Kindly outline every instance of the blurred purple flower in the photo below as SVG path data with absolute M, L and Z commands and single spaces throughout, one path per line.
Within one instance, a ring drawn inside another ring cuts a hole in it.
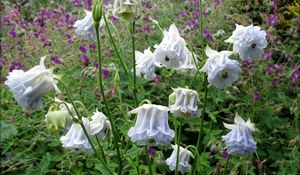
M 85 66 L 83 67 L 87 67 L 89 64 L 89 57 L 86 55 L 84 55 L 80 57 L 81 60 L 83 65 Z
M 16 38 L 17 34 L 15 29 L 14 28 L 10 30 L 8 34 L 11 38 Z
M 214 0 L 215 5 L 218 6 L 221 2 L 221 0 Z
M 161 80 L 161 76 L 160 75 L 156 75 L 154 79 L 154 82 L 157 84 L 159 84 Z
M 25 66 L 19 61 L 15 61 L 11 62 L 11 64 L 9 68 L 9 72 L 11 72 L 16 69 L 17 70 L 19 70 L 25 68 Z
M 45 21 L 43 17 L 36 17 L 34 20 L 35 23 L 41 27 L 44 27 L 45 25 Z
M 58 56 L 52 56 L 51 55 L 50 60 L 55 64 L 61 65 L 64 64 L 60 59 L 60 57 Z
M 7 60 L 6 56 L 1 56 L 0 59 L 1 65 L 3 66 L 7 64 Z
M 277 13 L 273 15 L 272 15 L 268 18 L 267 23 L 269 26 L 273 26 L 278 24 L 279 22 L 279 14 Z
M 186 18 L 187 17 L 187 13 L 183 11 L 182 11 L 180 12 L 179 13 L 179 18 Z
M 273 53 L 273 50 L 267 50 L 263 53 L 263 57 L 262 55 L 263 60 L 269 60 L 271 57 Z
M 96 59 L 94 60 L 93 61 L 93 66 L 96 68 L 98 68 L 98 63 Z
M 292 90 L 296 90 L 298 86 L 299 85 L 295 82 L 291 82 L 293 83 L 290 83 L 290 87 Z
M 262 100 L 261 99 L 261 94 L 259 92 L 255 92 L 252 94 L 252 98 L 256 101 Z
M 276 72 L 277 71 L 277 67 L 273 64 L 271 64 L 267 66 L 265 70 L 268 74 L 272 74 Z
M 37 30 L 34 32 L 34 36 L 37 38 L 39 38 L 40 34 L 41 36 L 42 31 L 41 30 Z
M 150 2 L 144 1 L 142 1 L 142 4 L 143 8 L 148 9 L 152 8 L 152 4 L 151 6 Z
M 192 19 L 188 21 L 187 26 L 191 28 L 197 28 L 199 25 L 198 20 Z
M 151 21 L 150 20 L 148 16 L 145 16 L 143 19 L 143 21 L 147 23 Z
M 117 23 L 119 20 L 119 18 L 115 16 L 111 15 L 113 16 L 110 16 L 109 18 L 113 23 Z
M 275 9 L 273 10 L 277 10 L 278 4 L 277 0 L 272 0 L 272 7 Z
M 91 10 L 93 5 L 93 0 L 87 0 L 86 6 L 87 10 Z
M 137 25 L 135 28 L 135 33 L 139 33 L 144 31 L 143 30 L 141 26 Z
M 211 155 L 215 155 L 217 152 L 217 144 L 216 146 L 215 144 L 211 146 L 210 151 Z
M 277 73 L 282 74 L 284 72 L 286 65 L 283 63 L 281 63 L 277 69 Z
M 65 20 L 64 20 L 66 24 L 70 27 L 74 27 L 73 26 L 75 22 L 75 21 L 70 13 L 65 13 L 64 16 Z
M 83 4 L 82 0 L 71 0 L 72 5 L 76 7 L 80 7 L 83 6 L 84 2 Z
M 152 147 L 150 147 L 148 151 L 149 156 L 151 157 L 155 156 L 156 152 L 156 150 Z
M 148 33 L 150 33 L 152 29 L 151 26 L 147 25 L 144 27 L 144 31 Z
M 205 28 L 203 31 L 203 35 L 205 39 L 209 42 L 213 42 L 214 40 L 210 31 L 208 30 L 210 29 Z
M 193 5 L 197 7 L 198 9 L 199 7 L 199 0 L 193 0 Z
M 194 19 L 198 19 L 199 15 L 199 11 L 197 10 L 195 11 L 193 11 L 192 14 L 192 18 Z
M 300 77 L 300 67 L 295 69 L 294 69 L 290 77 L 290 78 L 292 81 L 293 82 L 297 82 L 297 81 Z
M 106 78 L 109 77 L 110 73 L 110 70 L 104 67 L 102 67 L 102 70 L 101 73 L 104 80 Z
M 229 155 L 229 154 L 226 149 L 222 151 L 221 156 L 226 159 L 228 159 Z
M 89 47 L 90 50 L 95 50 L 97 46 L 94 44 L 90 44 Z
M 274 87 L 278 87 L 280 85 L 281 81 L 279 78 L 275 78 L 272 80 L 272 84 Z
M 84 46 L 80 45 L 79 48 L 80 52 L 85 53 L 87 52 L 87 50 Z

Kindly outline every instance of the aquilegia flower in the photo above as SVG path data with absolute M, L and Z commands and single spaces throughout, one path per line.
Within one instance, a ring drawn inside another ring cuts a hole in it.
M 170 101 L 172 104 L 168 104 L 170 105 L 170 112 L 174 114 L 174 116 L 179 117 L 185 117 L 187 118 L 198 117 L 200 116 L 200 112 L 198 106 L 198 92 L 190 89 L 182 88 L 177 88 L 172 90 L 174 90 L 174 91 L 170 96 L 169 98 L 175 98 L 174 102 L 173 103 L 171 101 L 173 101 L 174 100 L 170 100 Z
M 131 20 L 135 17 L 139 15 L 141 10 L 141 5 L 139 1 L 133 0 L 114 0 L 113 9 L 113 15 L 120 17 L 125 20 Z
M 254 124 L 250 122 L 250 119 L 246 122 L 239 116 L 236 114 L 234 119 L 235 125 L 223 123 L 225 127 L 231 130 L 227 135 L 223 136 L 222 135 L 222 140 L 225 141 L 226 147 L 229 154 L 249 154 L 253 153 L 256 149 L 256 143 L 253 139 L 252 137 L 252 133 L 255 129 Z
M 222 89 L 225 87 L 230 86 L 234 83 L 233 82 L 237 80 L 241 71 L 239 64 L 236 60 L 232 60 L 227 57 L 233 53 L 229 51 L 224 51 L 218 52 L 214 50 L 213 50 L 207 46 L 205 52 L 208 57 L 209 57 L 205 64 L 201 70 L 202 71 L 207 73 L 208 75 L 208 83 L 218 88 Z
M 183 174 L 187 172 L 191 167 L 191 165 L 189 163 L 190 157 L 194 158 L 193 154 L 188 150 L 180 146 L 179 153 L 178 170 Z M 178 145 L 171 145 L 174 150 L 173 151 L 171 155 L 166 161 L 167 164 L 172 172 L 173 171 L 176 169 L 176 163 L 177 155 Z
M 53 78 L 55 77 L 50 70 L 45 67 L 44 63 L 45 57 L 42 57 L 40 61 L 40 65 L 38 65 L 25 72 L 22 70 L 14 70 L 10 72 L 5 83 L 10 89 L 19 105 L 26 109 L 36 110 L 42 108 L 42 97 L 52 90 L 56 90 L 57 93 L 61 93 L 57 86 L 55 81 Z
M 178 68 L 175 69 L 180 73 L 190 75 L 194 75 L 197 71 L 197 66 L 196 68 L 197 60 L 196 56 L 193 52 L 192 54 L 186 47 L 185 51 L 186 49 L 186 56 L 183 62 L 182 61 Z
M 86 16 L 81 20 L 77 20 L 73 26 L 74 27 L 76 28 L 75 31 L 77 34 L 82 36 L 90 42 L 92 42 L 96 41 L 96 33 L 94 25 L 93 17 L 92 16 L 92 12 L 85 10 Z M 104 26 L 105 24 L 104 19 L 101 19 L 100 23 L 99 28 Z
M 266 32 L 264 31 L 259 31 L 262 29 L 258 26 L 253 26 L 252 24 L 249 26 L 245 27 L 241 25 L 236 24 L 236 28 L 233 32 L 231 37 L 224 41 L 233 44 L 233 51 L 237 51 L 239 55 L 242 60 L 246 60 L 250 59 L 252 60 L 262 55 L 264 51 L 262 50 L 267 47 Z
M 155 62 L 153 57 L 153 53 L 151 51 L 149 47 L 148 49 L 144 50 L 144 53 L 137 51 L 135 51 L 136 59 L 136 74 L 137 76 L 141 76 L 145 78 L 145 79 L 152 80 L 156 77 L 155 70 L 156 67 Z
M 164 31 L 164 37 L 162 41 L 159 45 L 155 45 L 154 58 L 156 62 L 158 65 L 167 67 L 171 68 L 175 68 L 179 67 L 180 64 L 185 61 L 185 59 L 187 56 L 187 50 L 185 41 L 180 35 L 177 28 L 176 28 L 175 24 L 173 24 L 169 27 L 169 31 Z
M 145 104 L 129 112 L 129 114 L 136 114 L 137 112 L 137 119 L 134 127 L 130 128 L 128 132 L 128 136 L 131 137 L 132 142 L 137 142 L 142 145 L 166 145 L 170 144 L 171 141 L 175 134 L 173 130 L 169 128 L 168 119 L 168 107 L 163 106 L 159 105 L 149 104 Z
M 76 123 L 73 123 L 66 135 L 61 137 L 60 140 L 63 145 L 62 146 L 66 148 L 77 149 L 84 151 L 92 151 L 92 148 L 80 124 Z M 100 135 L 98 136 L 103 137 L 106 129 L 110 127 L 110 125 L 109 121 L 107 121 L 106 117 L 103 113 L 96 111 L 92 117 L 92 118 L 91 122 L 90 120 L 86 118 L 82 118 L 83 125 L 84 125 L 86 129 L 88 134 L 92 139 L 94 135 Z
M 68 115 L 68 112 L 63 110 L 57 110 L 55 106 L 51 106 L 48 111 L 48 112 L 45 116 L 45 121 L 48 129 L 51 130 L 58 130 L 60 128 L 65 128 L 68 123 L 69 118 L 70 119 Z

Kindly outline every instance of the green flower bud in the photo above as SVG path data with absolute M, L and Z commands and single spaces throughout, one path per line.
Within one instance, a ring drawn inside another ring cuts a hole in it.
M 137 1 L 133 0 L 115 0 L 114 7 L 114 15 L 115 15 L 125 20 L 129 20 L 127 21 L 133 20 L 136 16 L 140 15 L 141 8 L 139 3 Z
M 114 77 L 114 82 L 116 83 L 120 83 L 120 79 L 119 72 L 117 70 Z
M 46 125 L 47 123 L 47 128 L 50 130 L 58 130 L 60 128 L 65 128 L 68 122 L 68 113 L 69 112 L 60 110 L 56 111 L 53 111 L 55 107 L 53 106 L 51 107 L 50 107 L 48 112 L 45 117 Z
M 92 12 L 93 19 L 95 24 L 95 26 L 99 26 L 100 22 L 102 18 L 102 12 L 103 12 L 102 8 L 103 4 L 102 6 L 102 0 L 97 0 L 94 4 Z
M 169 95 L 169 100 L 168 103 L 170 107 L 172 105 L 175 104 L 176 100 L 176 94 L 174 91 L 173 93 Z

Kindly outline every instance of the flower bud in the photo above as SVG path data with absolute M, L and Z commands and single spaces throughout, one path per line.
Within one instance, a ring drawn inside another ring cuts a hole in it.
M 45 117 L 46 125 L 47 123 L 47 128 L 50 130 L 58 130 L 60 128 L 65 128 L 68 122 L 68 113 L 67 111 L 59 110 L 55 111 L 54 108 L 54 106 L 50 107 L 48 112 Z
M 97 0 L 94 4 L 92 12 L 92 14 L 95 26 L 97 26 L 98 27 L 102 17 L 102 0 Z
M 113 14 L 125 20 L 127 20 L 129 21 L 133 19 L 140 14 L 141 9 L 140 5 L 137 1 L 133 0 L 115 0 L 114 3 L 114 7 Z

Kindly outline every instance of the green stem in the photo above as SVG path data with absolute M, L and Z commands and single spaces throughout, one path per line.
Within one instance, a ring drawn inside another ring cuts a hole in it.
M 145 148 L 145 152 L 148 165 L 149 173 L 151 175 L 153 175 L 151 161 L 150 157 L 148 152 L 149 150 L 146 144 Z
M 130 75 L 127 67 L 123 60 L 119 51 L 117 47 L 113 37 L 111 31 L 109 27 L 109 25 L 107 21 L 107 18 L 104 14 L 103 18 L 104 18 L 105 25 L 109 34 L 110 40 L 113 45 L 114 48 L 121 64 L 121 65 L 123 68 L 126 74 L 130 80 L 131 82 L 131 75 Z
M 107 164 L 106 156 L 105 156 L 102 145 L 101 144 L 97 135 L 94 137 L 96 137 L 97 143 L 100 149 L 101 156 L 102 156 L 105 163 Z
M 107 165 L 103 160 L 96 149 L 86 129 L 83 123 L 82 122 L 81 120 L 80 124 L 88 140 L 92 147 L 92 148 L 96 154 L 100 161 L 104 166 L 107 171 L 112 175 L 114 174 L 108 167 Z
M 182 119 L 180 116 L 180 123 L 178 127 L 178 131 L 177 142 L 177 148 L 176 159 L 176 163 L 175 174 L 178 175 L 178 166 L 179 160 L 180 146 L 181 133 L 182 125 Z
M 103 82 L 102 75 L 102 58 L 100 41 L 99 30 L 99 24 L 96 24 L 95 22 L 95 27 L 97 39 L 98 53 L 98 78 L 100 91 L 102 96 L 106 111 L 107 115 L 111 125 L 114 142 L 115 147 L 117 152 L 118 162 L 119 163 L 118 174 L 121 175 L 122 173 L 122 159 L 121 157 L 118 143 L 119 137 L 117 133 L 115 128 L 113 119 L 112 119 L 111 115 L 106 98 L 104 92 Z
M 138 104 L 136 93 L 137 92 L 136 81 L 136 67 L 135 52 L 135 39 L 134 35 L 135 31 L 135 19 L 132 23 L 131 37 L 132 43 L 132 60 L 133 64 L 132 62 L 133 66 L 133 94 L 135 106 L 139 105 Z
M 226 161 L 224 169 L 222 173 L 222 175 L 225 175 L 228 164 L 230 157 L 230 155 L 229 155 Z
M 207 96 L 208 89 L 207 85 L 208 87 L 207 77 L 205 74 L 204 77 L 205 75 L 204 80 L 204 86 L 205 90 L 203 106 L 201 121 L 200 126 L 200 130 L 198 136 L 196 148 L 199 150 L 200 144 L 201 139 L 202 135 L 203 126 L 205 114 L 206 114 L 206 110 Z M 196 155 L 195 158 L 194 165 L 193 163 L 192 170 L 192 175 L 194 175 L 196 166 L 196 163 L 198 159 L 198 155 Z

